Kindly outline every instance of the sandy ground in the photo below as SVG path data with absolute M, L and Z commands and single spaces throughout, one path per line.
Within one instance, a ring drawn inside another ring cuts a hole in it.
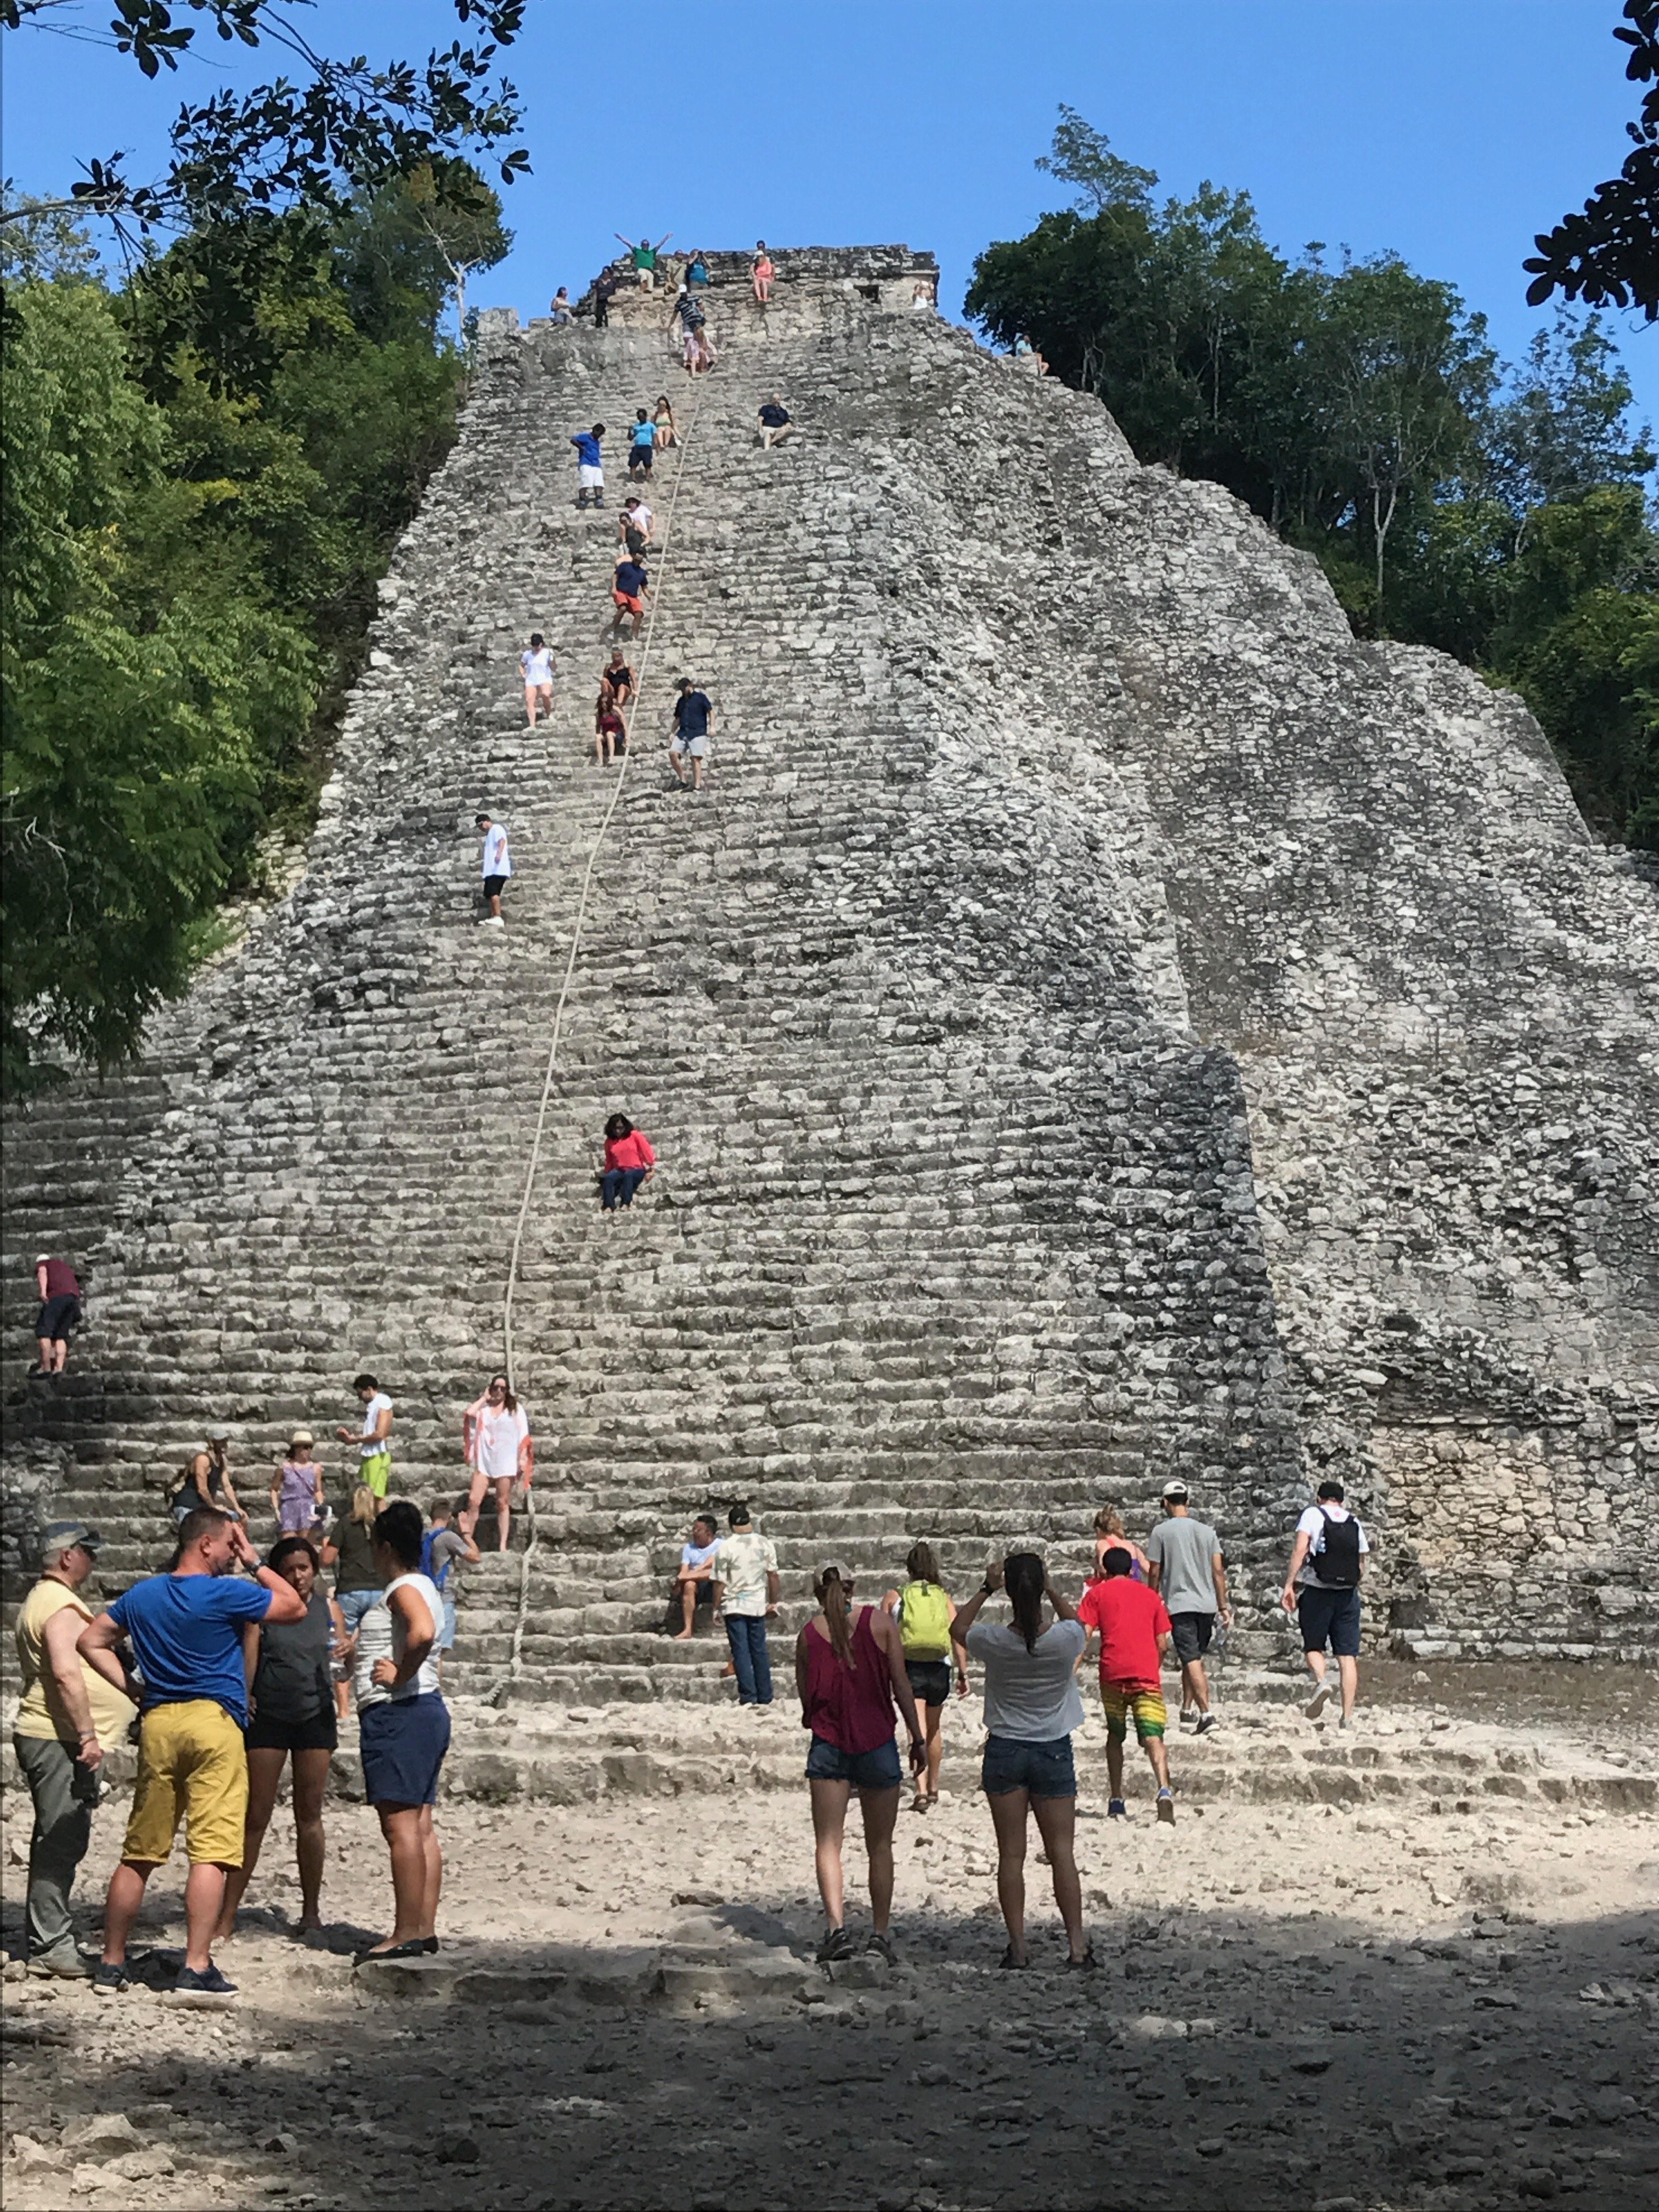
M 378 1830 L 363 1808 L 330 1805 L 329 1935 L 314 1948 L 284 1932 L 297 1903 L 287 1812 L 278 1811 L 241 1936 L 222 1955 L 241 1994 L 225 2011 L 183 2011 L 150 1988 L 102 2002 L 72 1986 L 7 1979 L 5 2203 L 20 2212 L 55 2206 L 913 2207 L 1069 2206 L 1476 2208 L 1577 2196 L 1597 2209 L 1659 2204 L 1659 1814 L 1505 1800 L 1186 1803 L 1173 1831 L 1157 1828 L 1142 1779 L 1130 1825 L 1109 1824 L 1092 1784 L 1079 1802 L 1079 1856 L 1100 1973 L 1068 1976 L 1044 1868 L 1030 1864 L 1033 1971 L 1001 1972 L 988 1820 L 974 1783 L 972 1715 L 953 1712 L 943 1802 L 899 1820 L 896 1970 L 867 1955 L 829 1975 L 810 1961 L 819 1929 L 805 1785 L 574 1806 L 445 1804 L 445 1948 L 429 1966 L 351 1972 L 353 1933 L 380 1930 L 389 1892 Z M 141 1940 L 177 1945 L 181 1869 L 156 1876 Z M 114 1808 L 102 1814 L 83 1881 L 88 1933 L 120 1836 Z M 804 1742 L 783 1706 L 720 1719 L 795 1755 Z M 6 1928 L 16 1934 L 27 1805 L 9 1797 Z M 1369 1717 L 1407 1758 L 1432 1723 L 1404 1705 Z M 1632 1771 L 1654 1766 L 1650 1709 L 1615 1732 Z M 1525 1732 L 1551 1758 L 1571 1758 L 1571 1717 L 1558 1714 Z M 867 1929 L 861 1849 L 848 1848 L 849 1924 Z M 1285 1713 L 1254 1737 L 1268 1775 Z

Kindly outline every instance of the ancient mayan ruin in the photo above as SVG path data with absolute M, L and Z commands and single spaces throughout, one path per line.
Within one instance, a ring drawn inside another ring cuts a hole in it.
M 687 434 L 629 781 L 597 856 L 515 1290 L 515 1376 L 538 1426 L 538 1549 L 529 1573 L 478 1577 L 462 1613 L 457 1686 L 513 1681 L 524 1698 L 719 1696 L 705 1646 L 660 1638 L 661 1587 L 693 1509 L 747 1495 L 781 1546 L 790 1622 L 825 1547 L 873 1569 L 925 1530 L 958 1575 L 1016 1535 L 1077 1557 L 1103 1497 L 1145 1517 L 1167 1476 L 1186 1474 L 1225 1537 L 1250 1656 L 1291 1653 L 1273 1606 L 1290 1522 L 1318 1471 L 1342 1474 L 1379 1539 L 1370 1631 L 1402 1653 L 1651 1656 L 1659 1645 L 1659 920 L 1652 869 L 1590 837 L 1537 729 L 1517 702 L 1432 653 L 1355 641 L 1321 574 L 1218 487 L 1139 466 L 1101 405 L 987 352 L 926 307 L 932 257 L 896 246 L 790 252 L 765 319 L 738 284 L 714 293 L 720 371 L 674 398 Z M 231 1423 L 238 1466 L 264 1468 L 296 1419 L 330 1432 L 365 1365 L 398 1397 L 398 1486 L 418 1498 L 453 1478 L 459 1410 L 501 1356 L 503 1289 L 581 878 L 613 786 L 587 757 L 615 520 L 574 511 L 571 434 L 598 419 L 620 428 L 666 381 L 663 298 L 620 293 L 605 331 L 486 316 L 461 438 L 399 550 L 298 880 L 155 1025 L 142 1066 L 47 1095 L 9 1118 L 5 1227 L 6 1559 L 51 1510 L 96 1520 L 112 1588 L 165 1553 L 164 1487 L 211 1418 Z M 88 1285 L 88 1325 L 55 1393 L 24 1385 L 32 1257 L 70 1252 Z M 647 1203 L 612 1223 L 592 1201 L 601 1122 L 619 1106 L 651 1134 L 663 1164 Z M 720 716 L 711 792 L 694 803 L 662 766 L 672 681 L 703 683 Z M 477 927 L 475 811 L 510 823 L 517 870 L 506 932 Z M 555 648 L 560 712 L 526 731 L 515 655 L 532 628 Z M 763 453 L 754 411 L 777 389 L 799 434 Z

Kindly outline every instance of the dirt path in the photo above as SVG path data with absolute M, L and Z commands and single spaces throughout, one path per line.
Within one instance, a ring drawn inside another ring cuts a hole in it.
M 80 1988 L 8 1980 L 8 2207 L 406 2204 L 574 2208 L 1068 2206 L 1475 2208 L 1577 2195 L 1596 2208 L 1651 2207 L 1659 2197 L 1659 1815 L 1494 1799 L 1463 1813 L 1420 1803 L 1187 1803 L 1173 1832 L 1155 1827 L 1144 1794 L 1127 1830 L 1080 1803 L 1079 1851 L 1100 1973 L 1068 1976 L 1043 1868 L 1030 1865 L 1034 1971 L 1000 1972 L 988 1825 L 960 1735 L 935 1813 L 900 1816 L 896 1970 L 866 1955 L 830 1976 L 810 1963 L 819 1928 L 805 1789 L 602 1801 L 581 1806 L 446 1804 L 445 1950 L 431 1964 L 352 1975 L 352 1932 L 380 1929 L 388 1894 L 383 1849 L 366 1809 L 330 1808 L 329 1948 L 309 1949 L 280 1931 L 297 1900 L 284 1810 L 250 1893 L 257 1908 L 222 1959 L 242 1993 L 225 2013 L 182 2012 L 146 1988 L 101 2002 Z M 88 1925 L 120 1835 L 113 1808 L 101 1817 L 82 1885 Z M 157 1877 L 144 1937 L 177 1943 L 179 1869 Z M 867 1928 L 860 1849 L 849 1850 L 849 1923 Z M 798 1752 L 784 1712 L 739 1718 Z M 21 1869 L 7 1864 L 8 1929 L 15 1935 Z

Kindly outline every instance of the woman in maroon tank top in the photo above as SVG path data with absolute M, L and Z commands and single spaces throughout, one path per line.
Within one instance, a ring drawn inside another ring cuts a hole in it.
M 855 1948 L 845 1924 L 842 1850 L 847 1808 L 853 1789 L 860 1793 L 868 1863 L 872 1917 L 872 1948 L 892 1960 L 888 1929 L 894 1882 L 892 1842 L 902 1779 L 895 1741 L 895 1701 L 909 1730 L 911 1770 L 920 1771 L 926 1753 L 897 1627 L 891 1617 L 869 1606 L 849 1616 L 851 1583 L 836 1566 L 826 1566 L 813 1583 L 820 1613 L 803 1626 L 796 1644 L 796 1675 L 804 1720 L 812 1737 L 806 1768 L 812 1802 L 817 1879 L 830 1927 L 817 1954 L 822 1963 L 851 1957 Z

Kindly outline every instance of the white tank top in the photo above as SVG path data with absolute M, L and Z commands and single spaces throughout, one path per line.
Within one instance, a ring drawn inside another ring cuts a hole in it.
M 428 1607 L 433 1622 L 434 1640 L 443 1624 L 443 1601 L 434 1583 L 424 1574 L 410 1571 L 395 1577 L 363 1615 L 359 1626 L 352 1684 L 358 1709 L 439 1692 L 440 1685 L 433 1655 L 429 1655 L 411 1680 L 393 1690 L 372 1680 L 372 1668 L 379 1658 L 388 1657 L 400 1663 L 407 1642 L 404 1620 L 386 1603 L 394 1590 L 411 1588 Z

